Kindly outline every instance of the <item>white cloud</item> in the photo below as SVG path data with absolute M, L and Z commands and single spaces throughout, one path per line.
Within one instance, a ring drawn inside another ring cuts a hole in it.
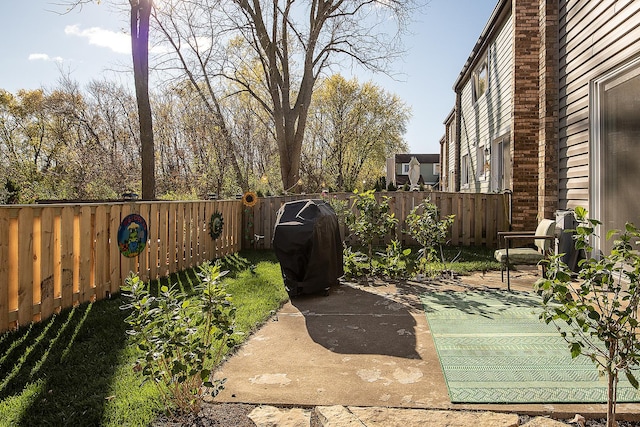
M 87 39 L 90 45 L 108 48 L 114 52 L 124 54 L 131 54 L 131 41 L 130 36 L 124 33 L 104 29 L 97 27 L 93 27 L 86 29 L 82 29 L 77 25 L 69 25 L 65 27 L 65 34 Z
M 36 61 L 57 62 L 63 62 L 63 58 L 58 56 L 54 57 L 50 57 L 48 54 L 40 53 L 33 53 L 29 55 L 28 60 L 32 61 Z

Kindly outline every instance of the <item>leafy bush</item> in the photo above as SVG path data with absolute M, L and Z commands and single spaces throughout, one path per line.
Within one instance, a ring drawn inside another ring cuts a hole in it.
M 411 210 L 405 221 L 407 231 L 422 247 L 419 252 L 420 256 L 417 267 L 419 272 L 425 273 L 428 264 L 437 260 L 439 254 L 443 265 L 445 262 L 444 255 L 442 249 L 442 245 L 446 243 L 450 228 L 453 223 L 455 216 L 450 214 L 444 218 L 440 218 L 438 207 L 427 199 Z
M 373 254 L 373 243 L 376 239 L 380 240 L 390 234 L 398 222 L 393 213 L 390 214 L 389 197 L 384 196 L 378 201 L 373 190 L 369 190 L 361 193 L 355 192 L 351 198 L 352 202 L 351 210 L 347 213 L 346 222 L 348 227 L 358 239 L 367 249 L 367 255 L 371 261 Z
M 359 251 L 354 252 L 352 248 L 346 245 L 343 250 L 343 261 L 344 277 L 347 279 L 351 279 L 367 275 L 370 271 L 368 267 L 368 259 L 366 255 Z
M 128 334 L 132 336 L 143 355 L 136 363 L 135 369 L 141 371 L 146 380 L 151 380 L 158 388 L 169 413 L 175 408 L 182 412 L 198 412 L 204 391 L 203 386 L 210 388 L 214 396 L 222 387 L 223 381 L 211 382 L 211 367 L 219 364 L 224 356 L 227 344 L 234 333 L 235 308 L 220 281 L 223 274 L 218 265 L 206 263 L 200 267 L 201 281 L 193 287 L 198 297 L 196 304 L 176 287 L 162 286 L 157 297 L 153 296 L 143 281 L 136 274 L 127 277 L 124 297 L 129 301 L 121 307 L 132 312 L 125 320 L 129 327 Z
M 378 252 L 377 254 L 380 261 L 374 262 L 374 272 L 386 277 L 394 279 L 402 278 L 406 278 L 412 262 L 410 258 L 412 250 L 409 248 L 403 249 L 400 241 L 395 239 L 387 245 L 385 252 Z
M 540 317 L 547 323 L 554 322 L 560 333 L 569 345 L 572 357 L 586 355 L 604 372 L 608 380 L 608 398 L 607 427 L 616 426 L 615 415 L 619 374 L 624 372 L 632 385 L 637 389 L 639 384 L 633 373 L 640 366 L 640 333 L 638 313 L 640 269 L 640 255 L 634 246 L 640 237 L 640 230 L 632 224 L 627 223 L 624 231 L 613 230 L 608 233 L 607 240 L 617 235 L 610 253 L 597 259 L 592 256 L 593 249 L 589 243 L 600 221 L 587 218 L 587 211 L 583 208 L 576 208 L 575 213 L 579 224 L 576 230 L 576 249 L 585 252 L 586 258 L 580 261 L 577 282 L 572 281 L 572 272 L 561 260 L 562 253 L 549 259 L 546 277 L 536 282 L 536 290 L 543 298 L 544 310 Z

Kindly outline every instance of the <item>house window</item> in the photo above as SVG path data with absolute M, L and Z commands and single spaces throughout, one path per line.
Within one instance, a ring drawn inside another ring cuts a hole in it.
M 640 223 L 640 200 L 637 196 L 640 165 L 640 121 L 637 116 L 640 109 L 640 57 L 596 79 L 591 85 L 592 119 L 594 125 L 591 130 L 590 165 L 590 216 L 601 221 L 603 229 L 598 232 L 598 239 L 594 243 L 594 248 L 608 254 L 613 243 L 605 237 L 608 231 L 614 229 L 624 229 L 626 222 Z
M 433 166 L 433 175 L 438 176 L 440 175 L 440 164 L 438 163 L 434 163 Z
M 488 169 L 489 165 L 489 151 L 487 147 L 483 146 L 478 146 L 476 151 L 476 155 L 477 175 L 479 179 L 485 179 L 485 173 Z
M 409 163 L 403 163 L 401 166 L 401 175 L 408 175 L 409 173 L 410 167 Z
M 469 184 L 469 155 L 464 154 L 461 158 L 461 165 L 460 169 L 461 177 L 461 186 L 468 186 Z
M 482 61 L 473 72 L 472 80 L 473 98 L 474 103 L 478 101 L 486 91 L 488 87 L 488 64 L 486 58 L 482 60 Z
M 493 141 L 490 153 L 490 166 L 491 188 L 494 191 L 501 191 L 509 187 L 511 179 L 511 160 L 510 151 L 509 134 L 501 136 Z

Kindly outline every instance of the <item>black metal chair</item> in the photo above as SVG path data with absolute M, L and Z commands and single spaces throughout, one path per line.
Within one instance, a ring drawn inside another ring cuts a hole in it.
M 502 282 L 504 282 L 504 274 L 505 268 L 507 273 L 507 288 L 510 292 L 510 265 L 537 265 L 551 253 L 555 250 L 555 245 L 551 245 L 555 238 L 555 221 L 547 219 L 543 219 L 539 224 L 536 231 L 498 232 L 498 242 L 503 239 L 505 244 L 504 248 L 496 250 L 494 254 L 495 259 L 502 264 L 501 273 Z M 533 241 L 535 247 L 524 247 L 510 248 L 513 239 L 528 239 Z M 546 272 L 545 267 L 543 263 L 543 276 Z

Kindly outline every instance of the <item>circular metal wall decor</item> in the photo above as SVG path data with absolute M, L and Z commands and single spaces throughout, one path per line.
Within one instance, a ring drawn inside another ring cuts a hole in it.
M 143 251 L 146 246 L 148 233 L 147 224 L 143 217 L 138 214 L 130 214 L 123 219 L 118 230 L 118 244 L 121 254 L 130 258 L 137 256 Z
M 217 239 L 222 233 L 224 223 L 222 215 L 219 211 L 215 211 L 211 216 L 209 223 L 209 234 L 213 240 Z

